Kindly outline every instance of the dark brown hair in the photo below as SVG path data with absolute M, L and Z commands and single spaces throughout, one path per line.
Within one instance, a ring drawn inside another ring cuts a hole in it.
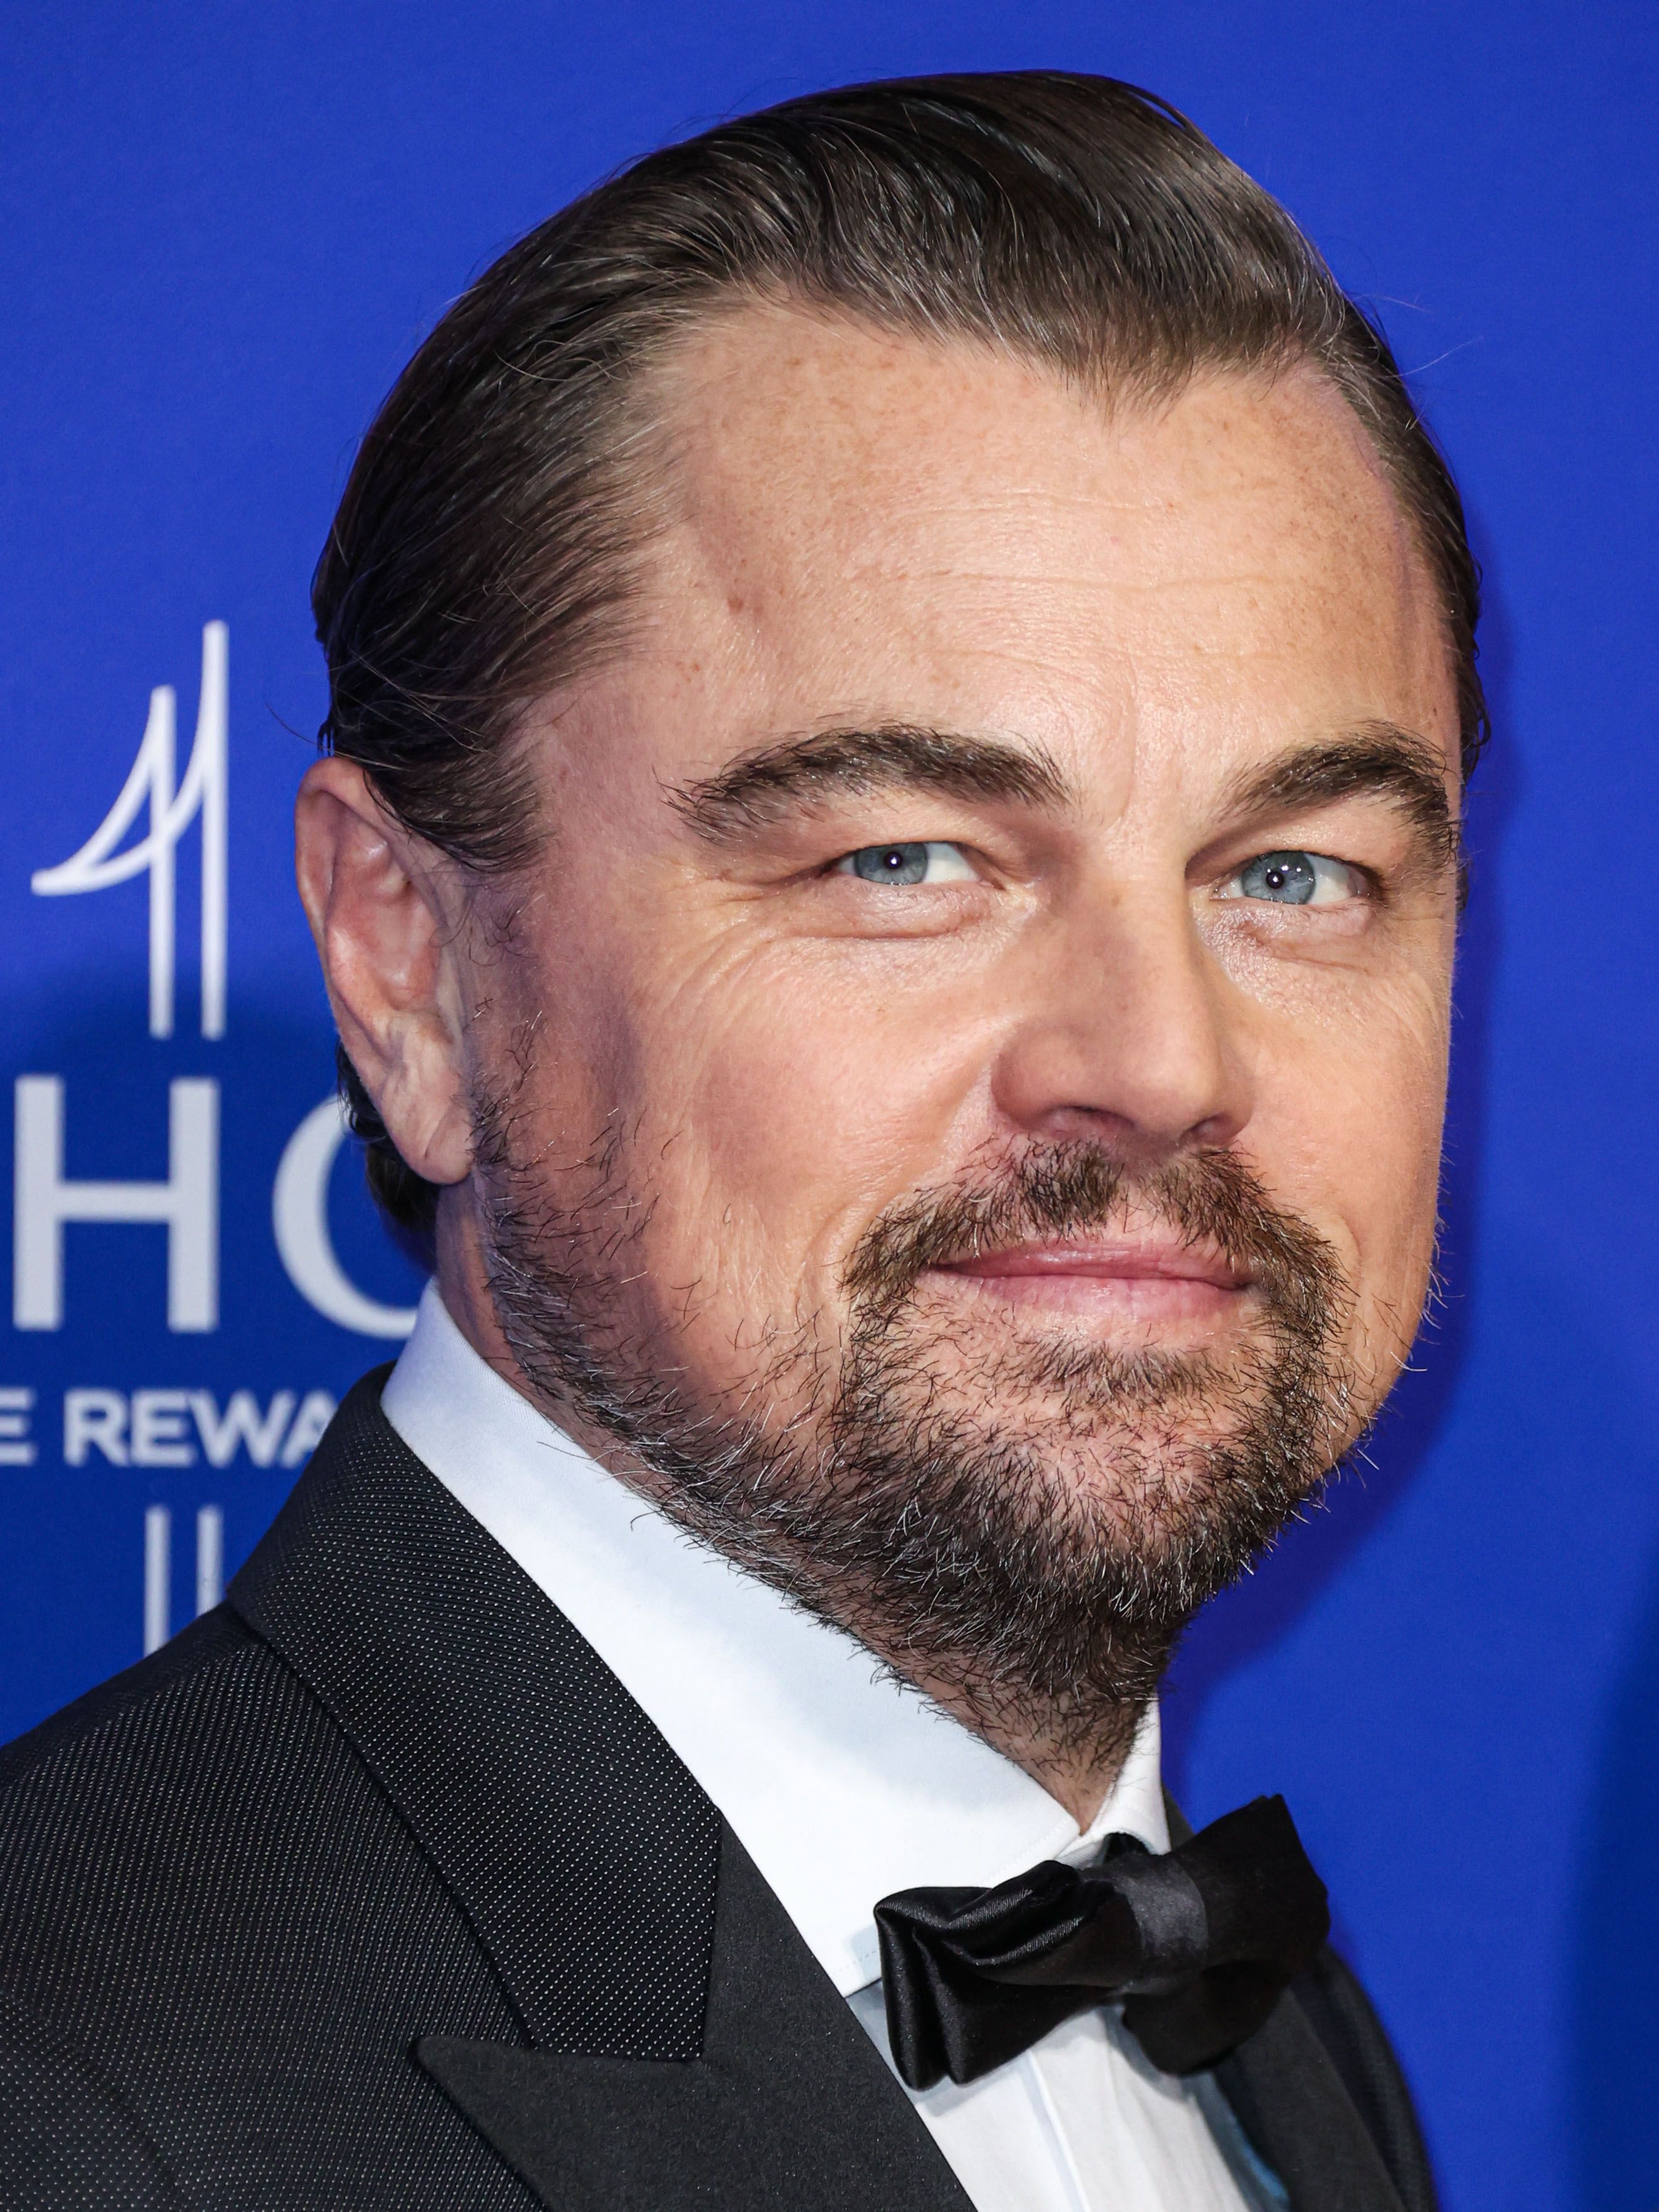
M 532 856 L 543 830 L 514 727 L 521 708 L 617 648 L 649 526 L 650 426 L 637 403 L 642 374 L 714 312 L 747 300 L 790 300 L 929 339 L 991 344 L 1110 394 L 1155 398 L 1209 366 L 1266 373 L 1304 362 L 1330 377 L 1370 434 L 1437 584 L 1458 681 L 1465 771 L 1483 744 L 1487 719 L 1474 657 L 1480 585 L 1456 489 L 1382 335 L 1277 203 L 1182 117 L 1155 97 L 1107 78 L 1036 71 L 888 82 L 814 94 L 730 123 L 641 160 L 533 231 L 493 264 L 446 315 L 399 379 L 363 442 L 314 579 L 313 604 L 331 684 L 323 743 L 362 765 L 393 815 L 471 869 L 510 871 Z M 437 1193 L 404 1164 L 343 1054 L 341 1077 L 378 1202 L 407 1239 L 429 1243 Z

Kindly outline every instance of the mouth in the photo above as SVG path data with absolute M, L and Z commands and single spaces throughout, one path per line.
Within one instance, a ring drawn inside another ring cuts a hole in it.
M 1084 1237 L 1028 1242 L 963 1256 L 928 1271 L 936 1281 L 953 1282 L 1000 1303 L 1111 1323 L 1164 1325 L 1218 1321 L 1241 1311 L 1255 1286 L 1255 1278 L 1212 1245 L 1184 1243 L 1171 1236 Z

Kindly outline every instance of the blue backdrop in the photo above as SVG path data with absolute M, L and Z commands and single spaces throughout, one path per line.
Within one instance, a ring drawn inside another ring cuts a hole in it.
M 858 0 L 434 8 L 411 0 L 131 8 L 63 0 L 0 23 L 3 855 L 0 920 L 15 1179 L 10 1332 L 0 1350 L 0 1735 L 25 1727 L 182 1622 L 257 1540 L 335 1395 L 394 1342 L 416 1286 L 375 1229 L 328 1111 L 331 1033 L 289 875 L 289 806 L 323 702 L 305 586 L 356 439 L 406 354 L 470 275 L 519 232 L 628 155 L 728 112 L 839 78 L 1046 63 L 1121 74 L 1170 96 L 1285 200 L 1389 328 L 1465 485 L 1490 583 L 1484 650 L 1498 737 L 1477 784 L 1446 1206 L 1446 1300 L 1364 1477 L 1193 1632 L 1169 1702 L 1175 1781 L 1196 1816 L 1282 1787 L 1335 1893 L 1341 1932 L 1406 2056 L 1454 2212 L 1651 2212 L 1659 2192 L 1659 1495 L 1654 966 L 1656 854 L 1653 344 L 1659 335 L 1659 17 L 1638 5 L 1067 0 Z

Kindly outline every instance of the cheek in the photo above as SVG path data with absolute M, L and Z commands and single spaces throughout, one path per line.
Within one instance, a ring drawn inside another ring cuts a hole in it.
M 1448 1044 L 1444 987 L 1427 976 L 1413 975 L 1355 994 L 1353 1004 L 1292 1035 L 1281 1031 L 1258 1062 L 1255 1115 L 1245 1140 L 1259 1151 L 1272 1184 L 1334 1243 L 1357 1291 L 1356 1351 L 1382 1382 L 1390 1381 L 1416 1328 L 1433 1255 Z
M 677 1251 L 684 1267 L 699 1268 L 712 1295 L 725 1288 L 747 1309 L 800 1320 L 833 1301 L 841 1266 L 859 1234 L 886 1201 L 933 1172 L 950 1152 L 991 1055 L 982 1012 L 951 1005 L 951 992 L 927 991 L 927 1018 L 888 954 L 883 976 L 785 946 L 725 954 L 716 948 L 630 1010 L 631 1085 L 650 1131 L 652 1182 L 658 1202 L 652 1265 L 672 1275 Z

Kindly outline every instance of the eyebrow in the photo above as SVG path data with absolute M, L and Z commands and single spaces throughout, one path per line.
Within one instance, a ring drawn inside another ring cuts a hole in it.
M 1247 815 L 1273 813 L 1329 804 L 1354 796 L 1378 796 L 1391 801 L 1410 820 L 1437 860 L 1455 863 L 1460 854 L 1458 823 L 1447 793 L 1443 759 L 1429 739 L 1387 721 L 1370 721 L 1337 738 L 1302 745 L 1241 782 L 1231 794 L 1231 811 Z
M 709 778 L 675 788 L 668 793 L 670 802 L 698 834 L 714 842 L 768 824 L 800 806 L 842 796 L 860 796 L 889 788 L 924 790 L 968 799 L 1010 801 L 1032 806 L 1066 805 L 1073 796 L 1058 767 L 1044 750 L 918 726 L 896 724 L 868 728 L 831 729 L 787 740 L 742 757 Z

